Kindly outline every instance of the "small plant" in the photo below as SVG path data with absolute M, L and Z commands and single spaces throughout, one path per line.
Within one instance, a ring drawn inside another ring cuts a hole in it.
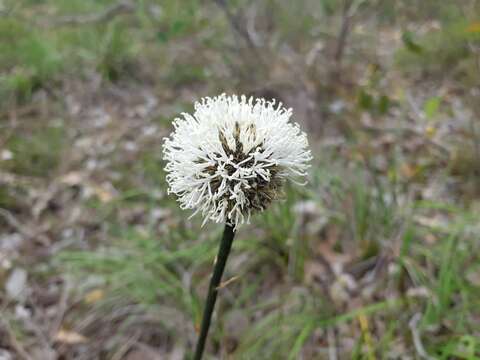
M 164 158 L 167 162 L 166 169 L 170 193 L 177 195 L 182 209 L 195 209 L 194 215 L 201 212 L 204 218 L 204 224 L 209 220 L 219 223 L 226 223 L 211 279 L 204 311 L 201 328 L 194 359 L 198 360 L 202 358 L 221 279 L 238 225 L 248 223 L 252 214 L 266 209 L 272 202 L 280 197 L 282 188 L 287 178 L 294 177 L 305 177 L 311 158 L 306 134 L 301 131 L 298 125 L 290 122 L 292 110 L 283 108 L 281 102 L 276 106 L 275 101 L 268 102 L 263 99 L 229 96 L 224 94 L 214 98 L 205 98 L 195 104 L 194 115 L 184 113 L 182 118 L 177 118 L 174 123 L 175 129 L 171 136 L 165 139 L 164 148 Z

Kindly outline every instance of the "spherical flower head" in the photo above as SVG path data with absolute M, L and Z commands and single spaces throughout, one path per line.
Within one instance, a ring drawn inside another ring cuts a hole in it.
M 171 135 L 164 139 L 164 157 L 170 193 L 176 194 L 182 209 L 194 209 L 194 215 L 200 211 L 206 221 L 223 222 L 233 226 L 248 222 L 252 213 L 266 209 L 270 203 L 279 197 L 283 184 L 287 178 L 300 179 L 305 177 L 311 158 L 306 134 L 300 130 L 298 124 L 290 122 L 292 111 L 283 107 L 281 103 L 270 102 L 260 99 L 222 95 L 212 98 L 205 98 L 195 104 L 194 114 L 182 113 L 182 117 L 174 120 L 175 129 Z

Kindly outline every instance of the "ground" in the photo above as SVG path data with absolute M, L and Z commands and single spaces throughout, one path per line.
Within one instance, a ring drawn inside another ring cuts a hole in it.
M 288 184 L 282 200 L 238 230 L 221 288 L 205 358 L 243 359 L 480 359 L 480 221 L 478 215 L 480 207 L 480 82 L 480 4 L 474 0 L 403 0 L 288 1 L 156 0 L 2 0 L 0 10 L 0 360 L 86 359 L 189 359 L 193 353 L 209 278 L 223 227 L 213 224 L 201 227 L 201 220 L 180 209 L 174 196 L 167 194 L 161 140 L 172 131 L 172 120 L 182 112 L 192 111 L 194 100 L 224 92 L 274 98 L 293 108 L 294 118 L 307 133 L 314 156 L 307 186 Z

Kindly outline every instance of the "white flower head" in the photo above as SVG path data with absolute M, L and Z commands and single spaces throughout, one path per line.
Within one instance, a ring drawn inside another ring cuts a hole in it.
M 250 215 L 254 212 L 263 210 L 278 197 L 283 184 L 288 177 L 299 178 L 305 177 L 311 158 L 306 134 L 300 130 L 298 124 L 289 121 L 292 114 L 291 109 L 285 109 L 281 103 L 270 102 L 260 99 L 222 95 L 212 98 L 207 97 L 196 103 L 194 114 L 182 113 L 182 118 L 176 118 L 173 123 L 175 128 L 172 134 L 164 140 L 164 158 L 167 162 L 165 169 L 167 173 L 166 179 L 169 185 L 169 192 L 177 195 L 182 209 L 195 209 L 194 215 L 201 211 L 205 221 L 223 222 L 235 226 L 249 221 Z

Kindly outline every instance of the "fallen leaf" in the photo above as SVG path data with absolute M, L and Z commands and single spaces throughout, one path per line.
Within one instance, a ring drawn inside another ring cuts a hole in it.
M 480 22 L 473 22 L 466 28 L 466 32 L 471 33 L 480 33 Z
M 21 300 L 25 295 L 24 291 L 26 287 L 27 281 L 28 276 L 26 270 L 19 268 L 15 268 L 11 273 L 5 285 L 5 289 L 8 296 L 12 299 L 17 300 Z
M 60 181 L 65 184 L 68 185 L 72 186 L 81 184 L 83 180 L 83 177 L 81 173 L 76 171 L 72 171 L 64 175 L 60 178 Z
M 428 138 L 433 138 L 437 132 L 437 129 L 433 126 L 430 125 L 425 128 L 425 133 Z
M 8 351 L 5 349 L 0 348 L 0 360 L 12 360 L 14 359 L 12 354 Z
M 59 342 L 69 344 L 79 344 L 84 343 L 88 341 L 88 339 L 82 335 L 76 332 L 63 329 L 60 329 L 58 333 L 56 335 L 54 339 Z
M 105 294 L 103 290 L 101 289 L 97 289 L 92 291 L 91 291 L 85 295 L 84 300 L 85 303 L 88 304 L 93 304 L 103 299 Z
M 469 282 L 473 285 L 479 287 L 480 287 L 480 268 L 477 267 L 476 269 L 471 269 L 471 270 L 467 272 L 466 277 Z
M 5 161 L 8 160 L 12 160 L 14 156 L 12 152 L 10 150 L 6 149 L 4 150 L 2 150 L 0 154 L 0 159 Z
M 110 202 L 113 198 L 114 197 L 112 193 L 109 191 L 100 187 L 94 187 L 94 191 L 100 201 L 104 203 Z
M 418 172 L 418 167 L 414 165 L 411 165 L 407 163 L 403 163 L 400 168 L 400 172 L 405 178 L 409 179 L 415 176 Z

